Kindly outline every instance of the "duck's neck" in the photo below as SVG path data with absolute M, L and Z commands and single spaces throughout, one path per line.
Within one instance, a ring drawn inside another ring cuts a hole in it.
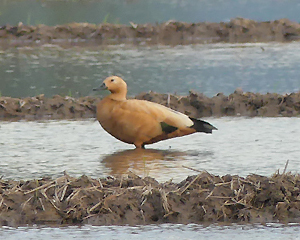
M 118 101 L 126 101 L 126 92 L 122 91 L 123 92 L 112 92 L 108 97 L 111 99 Z

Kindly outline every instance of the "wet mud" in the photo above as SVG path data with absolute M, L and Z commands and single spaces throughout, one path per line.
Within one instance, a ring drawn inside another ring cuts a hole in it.
M 191 117 L 198 118 L 206 117 L 239 116 L 256 117 L 254 116 L 271 117 L 277 117 L 281 116 L 288 117 L 300 116 L 300 92 L 282 95 L 275 93 L 260 94 L 258 93 L 244 92 L 239 88 L 236 91 L 228 96 L 220 93 L 210 98 L 202 94 L 191 91 L 188 96 L 181 96 L 151 92 L 138 94 L 135 98 L 159 103 L 185 114 Z M 0 120 L 29 120 L 52 119 L 70 119 L 93 118 L 96 114 L 96 106 L 100 98 L 92 96 L 77 98 L 56 95 L 51 98 L 47 98 L 43 95 L 38 96 L 23 98 L 0 97 Z
M 108 177 L 100 179 L 93 179 L 85 175 L 78 178 L 72 177 L 66 174 L 56 179 L 45 178 L 25 181 L 0 180 L 0 225 L 19 226 L 26 224 L 59 225 L 65 224 L 70 225 L 84 224 L 101 225 L 121 225 L 126 224 L 130 225 L 164 223 L 180 223 L 184 224 L 193 223 L 209 224 L 214 223 L 233 223 L 300 222 L 300 176 L 287 173 L 282 174 L 276 173 L 270 177 L 251 174 L 245 178 L 234 175 L 216 176 L 202 171 L 197 175 L 188 177 L 180 183 L 167 182 L 161 183 L 150 177 L 141 178 L 131 173 L 118 177 Z
M 273 21 L 258 22 L 253 20 L 241 18 L 236 18 L 227 22 L 213 23 L 209 22 L 191 23 L 170 21 L 159 24 L 136 24 L 131 22 L 130 25 L 109 24 L 105 23 L 98 25 L 86 23 L 73 23 L 56 26 L 47 26 L 43 25 L 31 26 L 27 26 L 20 22 L 17 26 L 5 25 L 0 26 L 0 46 L 21 46 L 35 44 L 44 44 L 48 43 L 57 44 L 64 42 L 80 43 L 85 42 L 100 44 L 119 44 L 123 43 L 144 44 L 161 44 L 170 45 L 225 42 L 233 43 L 278 41 L 282 42 L 299 40 L 300 32 L 300 24 L 286 19 L 281 19 Z
M 88 118 L 95 117 L 96 109 L 96 104 L 100 99 L 93 97 L 84 97 L 76 99 L 68 96 L 63 97 L 58 95 L 53 96 L 52 98 L 45 98 L 43 94 L 37 96 L 24 98 L 23 99 L 7 97 L 0 97 L 0 119 L 5 120 L 19 120 L 23 119 L 28 120 L 51 119 L 71 119 Z

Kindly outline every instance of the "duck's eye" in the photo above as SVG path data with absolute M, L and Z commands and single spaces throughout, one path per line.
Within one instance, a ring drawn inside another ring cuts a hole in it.
M 116 80 L 112 79 L 111 78 L 111 82 L 114 82 Z

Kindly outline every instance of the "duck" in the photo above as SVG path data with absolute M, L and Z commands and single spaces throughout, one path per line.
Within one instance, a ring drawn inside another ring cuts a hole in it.
M 106 78 L 100 86 L 93 89 L 94 91 L 103 90 L 109 90 L 110 94 L 102 99 L 97 105 L 96 110 L 96 118 L 104 130 L 117 139 L 128 144 L 133 144 L 137 148 L 145 148 L 145 145 L 152 144 L 160 141 L 183 136 L 199 132 L 210 134 L 213 130 L 217 130 L 217 128 L 205 121 L 193 118 L 160 104 L 145 100 L 131 99 L 127 99 L 127 84 L 120 76 L 111 76 Z

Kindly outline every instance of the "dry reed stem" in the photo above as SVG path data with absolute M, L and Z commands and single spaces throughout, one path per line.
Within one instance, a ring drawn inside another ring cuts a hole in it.
M 66 191 L 68 187 L 68 184 L 66 184 L 63 189 L 62 194 L 60 200 L 61 201 L 63 201 Z
M 43 191 L 47 192 L 48 190 L 49 189 L 56 186 L 57 185 L 53 184 L 49 186 L 43 189 L 45 190 Z
M 287 160 L 282 174 L 281 179 L 282 180 L 285 174 L 286 170 L 288 166 L 289 160 Z
M 123 175 L 121 175 L 121 180 L 120 181 L 119 188 L 123 187 L 122 186 L 123 180 Z
M 215 189 L 213 189 L 208 195 L 205 199 L 206 200 L 211 197 Z
M 251 185 L 253 185 L 255 184 L 251 181 L 243 179 L 240 179 L 241 182 L 247 183 Z
M 165 190 L 163 189 L 159 189 L 159 190 L 161 197 L 162 201 L 162 205 L 166 213 L 169 213 L 169 207 L 171 206 L 169 206 Z
M 184 165 L 182 165 L 183 168 L 187 168 L 187 169 L 201 173 L 203 172 L 203 171 L 192 168 Z
M 72 211 L 76 212 L 76 207 L 75 209 L 76 205 L 74 205 L 74 207 L 68 209 L 66 213 L 67 214 L 68 214 Z
M 58 186 L 56 183 L 54 194 L 53 198 L 54 196 L 54 201 L 56 202 L 60 202 L 59 199 L 58 195 L 58 191 L 57 188 L 58 190 Z
M 140 211 L 143 221 L 144 225 L 146 223 L 144 213 L 142 209 L 140 209 Z
M 134 187 L 129 187 L 126 189 L 133 190 L 138 189 L 142 189 L 146 186 L 132 186 Z
M 81 190 L 82 189 L 77 189 L 73 190 L 73 191 L 66 199 L 67 202 L 71 199 L 75 197 L 77 195 L 78 195 Z
M 102 200 L 89 209 L 87 209 L 87 211 L 88 213 L 93 211 L 105 201 L 103 200 Z
M 47 195 L 44 190 L 45 189 L 41 189 L 41 191 L 42 195 L 46 198 L 45 199 L 49 201 L 56 210 L 60 212 L 61 211 L 54 203 Z
M 226 213 L 224 208 L 226 207 L 223 205 L 221 206 L 223 207 L 221 207 L 224 218 L 224 221 L 227 221 L 228 217 Z
M 234 185 L 233 178 L 230 183 L 230 189 L 233 190 L 234 188 L 233 183 Z
M 174 211 L 170 211 L 170 212 L 165 214 L 163 217 L 164 218 L 166 218 L 171 215 L 175 213 Z
M 202 171 L 205 172 L 208 176 L 207 177 L 210 181 L 211 183 L 215 185 L 215 181 L 213 180 L 214 176 L 213 176 L 208 172 L 206 170 Z
M 138 26 L 139 25 L 131 21 L 129 23 L 133 29 L 136 29 Z
M 82 218 L 84 220 L 92 217 L 97 216 L 97 214 L 91 214 L 87 216 Z
M 16 192 L 16 189 L 20 190 L 19 183 L 17 184 L 12 188 L 11 187 L 10 191 L 15 192 Z
M 215 185 L 216 187 L 226 185 L 232 183 L 230 182 L 223 182 L 221 183 L 216 183 Z
M 147 199 L 147 196 L 151 194 L 152 194 L 153 187 L 152 189 L 151 185 L 146 185 L 145 188 L 144 186 L 142 190 L 144 191 L 141 193 L 142 198 L 141 201 L 141 206 L 142 206 L 146 203 Z
M 203 174 L 201 173 L 197 175 L 184 189 L 180 194 L 181 196 L 195 181 Z
M 222 182 L 223 183 L 225 183 L 221 176 L 218 176 L 219 178 Z M 215 183 L 215 185 L 216 185 L 216 184 Z
M 45 184 L 41 186 L 35 188 L 24 193 L 24 195 L 27 195 L 28 194 L 36 191 L 44 188 L 54 183 L 55 183 L 55 181 L 51 181 L 51 182 Z
M 101 188 L 103 189 L 103 186 L 101 181 L 99 177 L 98 180 L 98 181 Z
M 21 204 L 22 208 L 22 212 L 23 211 L 26 205 L 34 196 L 32 196 L 28 198 L 25 202 Z
M 45 211 L 45 208 L 41 198 L 38 198 L 42 207 L 43 211 Z

